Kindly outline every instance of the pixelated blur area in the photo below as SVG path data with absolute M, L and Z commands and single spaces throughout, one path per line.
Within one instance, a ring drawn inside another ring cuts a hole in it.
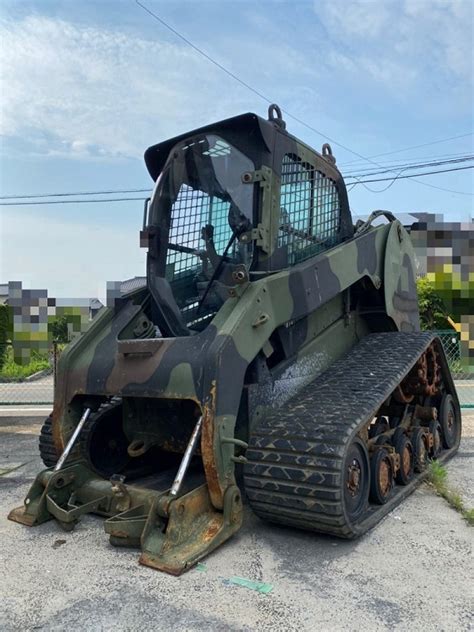
M 122 294 L 121 291 L 122 283 L 119 281 L 108 281 L 106 285 L 106 307 L 114 308 L 117 300 L 121 298 Z
M 474 374 L 474 221 L 460 223 L 444 221 L 443 216 L 438 214 L 427 215 L 426 219 L 412 225 L 410 232 L 417 259 L 417 276 L 426 278 L 432 285 L 435 292 L 442 300 L 447 311 L 447 320 L 456 333 L 459 344 L 459 356 L 456 360 L 462 370 Z
M 68 340 L 85 331 L 92 317 L 90 301 L 86 299 L 57 299 L 49 297 L 47 289 L 24 289 L 21 282 L 9 282 L 8 287 L 8 304 L 11 309 L 12 330 L 11 335 L 14 363 L 21 365 L 27 365 L 34 356 L 48 355 L 54 338 L 54 329 L 50 326 L 59 319 L 64 322 Z
M 461 331 L 460 333 L 461 349 L 463 353 L 461 360 L 467 360 L 467 365 L 470 372 L 474 374 L 474 315 L 463 316 L 461 320 Z

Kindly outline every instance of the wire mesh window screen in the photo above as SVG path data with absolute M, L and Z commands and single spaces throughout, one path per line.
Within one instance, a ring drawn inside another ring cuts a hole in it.
M 208 223 L 214 228 L 213 239 L 216 252 L 221 255 L 233 233 L 228 221 L 230 203 L 182 183 L 178 196 L 171 209 L 169 239 L 165 275 L 172 287 L 174 296 L 188 327 L 195 328 L 205 324 L 218 308 L 211 300 L 206 301 L 206 305 L 202 307 L 198 316 L 199 292 L 198 283 L 207 283 L 203 270 L 203 260 L 198 252 L 189 252 L 193 250 L 204 252 L 205 243 L 202 237 L 202 230 Z M 230 251 L 229 256 L 234 254 Z
M 339 198 L 335 183 L 308 163 L 302 162 L 296 155 L 288 154 L 283 159 L 281 180 L 280 199 L 281 213 L 278 237 L 278 247 L 288 247 L 288 261 L 290 265 L 304 260 L 323 250 L 328 248 L 337 243 L 340 221 Z
M 202 191 L 192 189 L 189 185 L 182 184 L 178 196 L 171 209 L 169 240 L 170 247 L 168 248 L 166 266 L 166 278 L 171 282 L 183 276 L 186 272 L 195 273 L 199 271 L 201 263 L 199 255 L 195 253 L 173 250 L 173 246 L 178 246 L 187 249 L 199 250 L 204 248 L 204 243 L 202 239 L 202 230 L 205 225 L 212 224 L 214 228 L 214 242 L 217 252 L 221 255 L 232 234 L 228 221 L 228 215 L 230 203 L 208 195 Z

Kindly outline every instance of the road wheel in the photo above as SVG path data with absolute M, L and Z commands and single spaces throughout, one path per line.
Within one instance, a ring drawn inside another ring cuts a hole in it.
M 401 485 L 407 485 L 412 479 L 414 475 L 414 451 L 412 443 L 406 435 L 402 434 L 397 439 L 394 445 L 395 450 L 400 458 L 400 467 L 396 475 L 396 482 Z
M 441 451 L 442 446 L 441 431 L 441 427 L 438 421 L 432 420 L 429 425 L 429 431 L 432 437 L 432 445 L 429 452 L 431 459 L 437 459 Z
M 413 432 L 412 439 L 415 460 L 414 465 L 415 472 L 422 472 L 426 468 L 428 459 L 428 452 L 426 430 L 422 427 L 416 427 Z
M 406 435 L 406 431 L 405 428 L 399 427 L 397 428 L 396 428 L 392 436 L 392 444 L 395 448 L 395 445 L 399 442 L 400 438 Z
M 377 504 L 385 504 L 389 498 L 394 484 L 394 475 L 392 462 L 388 453 L 384 448 L 374 451 L 371 460 L 371 473 L 370 496 L 371 501 Z

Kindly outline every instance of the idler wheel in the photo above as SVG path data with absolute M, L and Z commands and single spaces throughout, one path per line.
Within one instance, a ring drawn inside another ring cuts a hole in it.
M 385 504 L 389 498 L 393 488 L 394 482 L 394 474 L 392 461 L 386 449 L 382 448 L 374 452 L 371 459 L 371 473 L 370 496 L 371 501 L 377 504 Z
M 442 441 L 443 445 L 446 449 L 450 449 L 457 445 L 459 441 L 461 433 L 461 427 L 460 416 L 456 408 L 455 403 L 451 395 L 444 395 L 439 410 L 439 421 L 441 428 Z
M 401 485 L 407 485 L 412 479 L 414 475 L 414 451 L 412 443 L 405 434 L 400 434 L 394 444 L 394 448 L 400 458 L 400 466 L 396 476 L 396 482 Z
M 345 508 L 350 521 L 356 521 L 367 506 L 369 491 L 369 460 L 366 447 L 360 439 L 356 438 L 349 448 L 346 455 L 344 466 L 343 488 Z

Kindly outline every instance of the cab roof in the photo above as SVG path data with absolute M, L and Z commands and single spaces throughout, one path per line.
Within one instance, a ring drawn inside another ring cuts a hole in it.
M 241 139 L 240 145 L 247 144 L 252 140 L 253 144 L 257 140 L 264 150 L 271 151 L 276 124 L 272 121 L 265 120 L 254 113 L 246 113 L 198 128 L 149 147 L 144 154 L 145 163 L 152 178 L 156 180 L 163 168 L 171 150 L 177 143 L 193 136 L 208 133 L 231 135 Z

